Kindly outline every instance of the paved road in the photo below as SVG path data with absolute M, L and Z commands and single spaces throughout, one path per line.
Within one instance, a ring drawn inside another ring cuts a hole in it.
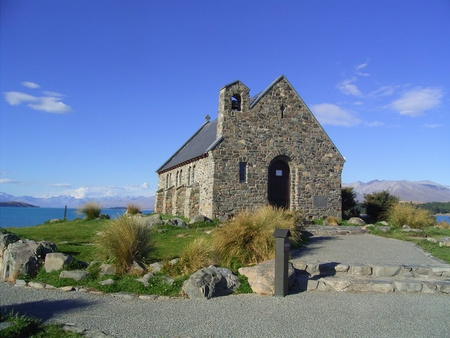
M 283 298 L 253 295 L 238 295 L 205 300 L 129 300 L 108 295 L 96 295 L 73 292 L 65 293 L 58 290 L 40 290 L 12 286 L 0 281 L 0 305 L 3 311 L 14 310 L 41 318 L 47 322 L 72 323 L 79 327 L 94 330 L 99 330 L 116 337 L 398 337 L 448 337 L 450 328 L 450 296 L 445 294 L 371 293 L 307 292 L 288 296 Z M 346 262 L 366 260 L 370 263 L 386 262 L 389 258 L 393 264 L 397 258 L 405 263 L 432 264 L 435 260 L 427 256 L 417 247 L 406 243 L 368 235 L 354 235 L 328 239 L 314 239 L 302 259 Z

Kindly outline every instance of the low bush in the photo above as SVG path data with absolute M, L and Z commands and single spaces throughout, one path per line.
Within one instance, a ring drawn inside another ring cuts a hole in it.
M 80 206 L 77 210 L 77 212 L 84 215 L 86 220 L 91 220 L 95 219 L 99 217 L 101 212 L 101 207 L 99 203 L 97 202 L 87 202 Z
M 435 225 L 436 222 L 434 216 L 427 210 L 419 208 L 411 204 L 402 203 L 398 203 L 390 208 L 387 213 L 388 219 L 389 224 L 395 227 L 402 227 L 403 225 L 407 225 L 412 228 L 419 229 Z
M 151 237 L 151 229 L 139 223 L 134 217 L 123 217 L 117 219 L 111 220 L 99 235 L 97 242 L 99 253 L 105 258 L 110 260 L 115 264 L 119 274 L 127 273 L 134 261 L 142 265 L 146 264 L 149 257 L 153 251 L 154 247 Z
M 256 264 L 266 260 L 274 258 L 275 252 L 275 241 L 273 235 L 274 230 L 277 228 L 289 229 L 291 233 L 291 241 L 294 246 L 301 241 L 301 229 L 300 224 L 303 219 L 300 213 L 296 212 L 292 212 L 270 206 L 266 206 L 254 212 L 247 210 L 237 215 L 235 219 L 225 223 L 213 233 L 213 247 L 219 264 L 232 268 L 238 265 Z

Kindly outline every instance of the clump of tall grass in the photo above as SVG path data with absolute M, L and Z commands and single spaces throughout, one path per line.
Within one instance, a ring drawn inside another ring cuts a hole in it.
M 86 220 L 91 220 L 95 219 L 99 217 L 101 212 L 101 205 L 97 202 L 86 202 L 78 208 L 77 211 L 78 214 L 82 214 L 84 215 Z
M 196 239 L 187 245 L 185 249 L 180 253 L 180 259 L 178 263 L 179 267 L 184 275 L 192 273 L 200 269 L 208 266 L 213 264 L 213 249 L 210 241 L 203 237 L 196 238 Z
M 275 257 L 275 240 L 273 236 L 275 228 L 289 229 L 291 233 L 291 242 L 295 243 L 299 243 L 301 239 L 301 231 L 300 224 L 302 220 L 301 214 L 297 212 L 292 212 L 270 206 L 266 206 L 255 211 L 246 210 L 237 215 L 235 219 L 228 222 L 214 231 L 213 238 L 213 247 L 219 263 L 226 266 L 256 264 Z
M 434 216 L 427 210 L 419 208 L 411 204 L 401 203 L 397 203 L 391 207 L 388 211 L 388 220 L 389 224 L 395 227 L 402 227 L 403 225 L 407 225 L 412 228 L 419 229 L 435 225 L 436 223 Z
M 153 242 L 151 236 L 151 229 L 139 223 L 135 218 L 127 217 L 120 217 L 109 222 L 97 239 L 97 246 L 100 254 L 114 263 L 119 274 L 123 274 L 128 272 L 133 262 L 134 261 L 141 265 L 145 265 L 154 248 Z
M 325 224 L 326 222 L 326 225 L 333 226 L 339 226 L 339 220 L 338 218 L 333 216 L 328 216 L 330 217 L 327 217 L 325 221 L 327 221 L 323 223 Z
M 127 207 L 126 214 L 132 215 L 141 214 L 142 212 L 140 206 L 136 204 L 130 203 L 126 205 L 128 206 Z

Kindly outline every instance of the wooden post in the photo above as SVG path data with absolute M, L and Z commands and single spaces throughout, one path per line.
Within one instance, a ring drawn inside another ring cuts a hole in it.
M 62 219 L 66 220 L 67 210 L 67 205 L 65 205 L 64 214 L 64 218 Z

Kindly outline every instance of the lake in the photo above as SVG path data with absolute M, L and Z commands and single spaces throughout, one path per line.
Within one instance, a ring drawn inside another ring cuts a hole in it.
M 62 219 L 64 216 L 64 208 L 34 208 L 12 207 L 0 207 L 0 227 L 6 228 L 7 227 L 22 227 L 33 226 L 44 223 L 49 220 L 54 219 Z M 125 209 L 102 209 L 101 214 L 108 214 L 111 218 L 115 218 L 119 217 L 125 213 Z M 77 213 L 77 209 L 68 208 L 66 218 L 68 220 L 73 220 L 77 218 L 83 218 L 84 216 Z M 148 214 L 152 213 L 152 210 L 142 210 L 143 214 Z

